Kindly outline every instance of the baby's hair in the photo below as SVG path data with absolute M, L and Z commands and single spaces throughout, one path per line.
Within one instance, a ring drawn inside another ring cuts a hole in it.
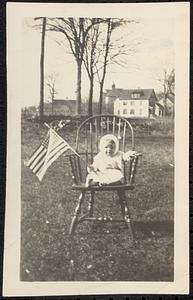
M 107 143 L 110 144 L 108 143 L 112 144 L 115 144 L 115 141 L 111 139 L 108 139 L 104 142 L 107 144 Z
M 115 145 L 115 141 L 111 139 L 107 139 L 104 144 L 105 145 L 106 145 L 110 144 Z

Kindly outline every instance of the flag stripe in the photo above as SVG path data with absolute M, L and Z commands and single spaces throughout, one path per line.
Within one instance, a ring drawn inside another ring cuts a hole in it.
M 33 155 L 30 159 L 27 164 L 27 166 L 31 166 L 29 165 L 33 164 L 33 162 L 39 154 L 41 151 L 45 149 L 45 146 L 44 148 L 41 144 L 40 147 L 35 151 Z
M 69 149 L 68 148 L 67 146 L 63 146 L 62 148 L 57 151 L 54 155 L 53 154 L 51 158 L 50 156 L 48 163 L 51 161 L 53 162 L 53 157 L 54 159 L 56 155 L 58 159 L 58 153 L 62 153 L 61 154 Z
M 35 159 L 33 158 L 37 156 L 36 155 L 41 151 L 41 149 L 46 147 L 47 146 L 48 146 L 49 137 L 49 133 L 48 133 L 45 138 L 41 143 L 32 154 L 30 159 L 28 163 L 27 162 L 27 167 L 28 165 L 31 161 L 31 160 Z
M 46 137 L 40 145 L 34 152 L 29 160 L 26 164 L 38 178 L 41 181 L 46 171 L 55 160 L 62 154 L 69 149 L 73 150 L 74 151 L 66 141 L 61 137 L 52 129 L 50 127 L 50 129 Z
M 34 160 L 29 167 L 33 170 L 35 167 L 36 169 L 37 164 L 38 166 L 39 164 L 42 160 L 44 160 L 45 155 L 46 157 L 47 149 L 43 148 L 45 149 L 42 149 L 41 153 L 39 153 L 39 154 Z
M 44 175 L 45 173 L 48 168 L 61 154 L 65 152 L 65 148 L 63 148 L 59 150 L 52 158 L 52 159 L 49 160 L 48 163 L 45 164 L 39 171 L 38 173 L 37 171 L 37 176 L 41 177 L 43 173 Z
M 64 142 L 63 141 L 61 142 L 53 148 L 52 149 L 49 154 L 53 153 L 55 150 L 56 149 L 62 145 L 64 145 Z
M 62 150 L 60 154 L 60 155 L 67 150 L 66 147 L 68 148 L 70 147 L 63 139 L 62 142 L 61 141 L 59 149 L 58 151 L 58 147 L 55 147 L 52 151 L 51 150 L 52 154 L 50 157 L 50 153 L 48 153 L 46 158 L 42 163 L 42 164 L 38 166 L 38 167 L 35 171 L 35 173 L 40 174 L 41 174 L 42 171 L 45 175 L 45 172 L 47 169 L 51 164 L 53 162 L 59 157 L 59 155 L 55 157 L 55 156 L 60 149 Z M 48 162 L 51 160 L 51 163 Z
M 57 155 L 58 150 L 63 149 L 63 147 L 65 152 L 65 148 L 69 148 L 67 145 L 63 144 L 60 145 L 60 146 L 54 149 L 55 150 L 48 154 L 50 155 L 47 156 L 46 163 L 49 162 L 50 158 L 51 160 L 52 158 L 56 153 Z
M 48 150 L 44 147 L 43 149 L 42 147 L 42 146 L 40 147 L 42 152 L 38 155 L 38 151 L 37 150 L 37 154 L 36 156 L 31 164 L 32 165 L 28 165 L 30 168 L 34 173 L 38 172 L 38 171 L 44 164 L 47 151 Z
M 30 159 L 27 165 L 28 166 L 30 166 L 35 160 L 38 155 L 42 150 L 47 149 L 48 145 L 49 138 L 49 134 L 47 134 L 47 136 L 37 149 L 35 150 Z
M 38 164 L 34 166 L 33 170 L 31 170 L 35 173 L 39 171 L 38 170 L 42 167 L 43 167 L 44 163 L 45 163 L 46 151 L 45 149 L 44 157 L 41 158 L 41 160 L 39 160 Z
M 46 154 L 44 159 L 41 164 L 39 164 L 35 170 L 36 173 L 41 172 L 41 169 L 43 169 L 47 170 L 48 166 L 47 166 L 49 159 L 50 153 L 48 148 L 48 150 Z M 58 147 L 56 146 L 53 150 L 53 151 L 51 149 L 52 153 L 54 150 L 57 151 Z M 61 146 L 59 147 L 63 147 L 63 139 L 61 143 L 60 141 Z M 54 155 L 55 154 L 51 155 L 54 156 Z M 55 142 L 54 140 L 54 142 L 53 145 Z
M 53 161 L 54 162 L 61 154 L 67 150 L 66 147 L 67 146 L 62 146 L 62 148 L 58 149 L 57 152 L 56 152 L 51 156 L 49 158 L 45 165 L 46 168 L 48 164 L 49 167 Z M 43 168 L 44 170 L 44 165 Z

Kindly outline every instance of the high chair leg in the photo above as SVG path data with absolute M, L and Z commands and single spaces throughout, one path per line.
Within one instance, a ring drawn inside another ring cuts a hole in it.
M 72 235 L 74 233 L 78 223 L 78 218 L 80 214 L 81 210 L 81 206 L 84 200 L 85 196 L 85 192 L 81 192 L 80 197 L 79 195 L 78 203 L 76 207 L 74 215 L 72 219 L 72 221 L 70 227 L 69 234 Z
M 130 215 L 129 208 L 127 204 L 125 191 L 117 191 L 118 197 L 119 197 L 119 201 L 121 208 L 121 213 L 123 218 L 126 222 L 129 232 L 131 239 L 134 239 L 135 236 L 134 233 L 132 226 L 132 223 Z
M 89 217 L 93 217 L 93 210 L 94 206 L 93 208 L 94 204 L 94 191 L 91 191 L 90 196 L 88 207 L 89 215 Z

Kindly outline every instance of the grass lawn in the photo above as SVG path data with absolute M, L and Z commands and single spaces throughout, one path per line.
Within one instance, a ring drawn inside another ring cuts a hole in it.
M 71 190 L 72 181 L 69 160 L 63 156 L 53 163 L 40 184 L 36 177 L 23 163 L 32 153 L 46 134 L 47 129 L 36 124 L 22 121 L 22 147 L 21 168 L 22 172 L 21 195 L 21 281 L 28 281 L 100 281 L 173 281 L 174 261 L 173 219 L 174 213 L 174 169 L 169 164 L 174 164 L 174 138 L 149 136 L 136 139 L 136 150 L 144 154 L 140 161 L 136 178 L 136 186 L 134 191 L 128 193 L 131 213 L 137 238 L 133 243 L 130 239 L 127 230 L 123 225 L 113 224 L 102 225 L 87 223 L 80 224 L 73 238 L 69 237 L 68 232 L 72 216 L 75 208 L 78 195 L 76 191 Z M 111 193 L 104 192 L 99 195 L 95 202 L 95 212 L 97 216 L 103 215 L 120 216 L 120 211 L 116 196 Z M 61 134 L 73 148 L 75 140 L 75 131 L 65 130 Z

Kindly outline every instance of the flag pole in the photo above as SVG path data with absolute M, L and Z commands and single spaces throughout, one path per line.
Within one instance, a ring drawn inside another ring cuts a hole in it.
M 48 128 L 50 129 L 51 128 L 48 124 L 44 122 L 44 125 Z
M 75 154 L 80 158 L 81 158 L 79 154 L 68 144 L 72 152 L 74 152 L 74 154 Z

